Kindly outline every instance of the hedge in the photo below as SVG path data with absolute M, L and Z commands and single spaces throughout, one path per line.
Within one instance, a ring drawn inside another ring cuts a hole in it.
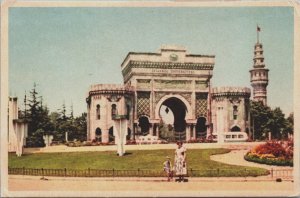
M 247 153 L 244 157 L 245 160 L 247 161 L 254 162 L 262 164 L 272 165 L 281 166 L 291 166 L 292 168 L 293 164 L 293 160 L 285 160 L 274 158 L 260 158 L 257 156 L 253 156 L 247 155 L 250 153 Z

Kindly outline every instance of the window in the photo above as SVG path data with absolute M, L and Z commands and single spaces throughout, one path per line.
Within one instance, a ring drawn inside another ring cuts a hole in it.
M 112 104 L 111 108 L 112 106 L 111 113 L 112 117 L 116 116 L 117 114 L 117 109 L 116 104 Z
M 100 107 L 99 103 L 96 107 L 96 119 L 99 120 L 100 118 Z
M 233 119 L 236 120 L 237 119 L 238 109 L 236 108 L 238 108 L 235 104 L 233 107 Z

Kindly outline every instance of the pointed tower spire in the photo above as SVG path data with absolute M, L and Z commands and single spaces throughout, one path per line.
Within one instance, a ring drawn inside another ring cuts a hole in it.
M 250 75 L 251 81 L 251 85 L 253 88 L 253 100 L 256 101 L 262 101 L 265 106 L 267 103 L 267 95 L 268 77 L 268 73 L 269 69 L 265 68 L 264 58 L 263 53 L 263 47 L 261 43 L 259 41 L 259 33 L 261 29 L 258 25 L 257 27 L 257 42 L 254 47 L 254 55 L 253 62 L 254 60 L 253 68 L 250 72 L 251 76 Z

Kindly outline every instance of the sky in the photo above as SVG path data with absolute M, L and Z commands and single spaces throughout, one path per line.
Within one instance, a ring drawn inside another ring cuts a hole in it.
M 128 52 L 157 52 L 161 45 L 168 44 L 185 46 L 190 54 L 216 55 L 212 81 L 213 86 L 242 86 L 251 87 L 249 70 L 253 67 L 253 50 L 257 38 L 256 29 L 257 24 L 261 27 L 260 40 L 263 44 L 266 67 L 269 69 L 268 104 L 271 108 L 280 107 L 286 115 L 293 111 L 293 26 L 293 9 L 289 7 L 260 7 L 210 8 L 192 7 L 128 8 L 117 7 L 111 8 L 106 7 L 90 8 L 30 8 L 14 7 L 9 9 L 9 95 L 19 97 L 20 108 L 23 108 L 24 94 L 33 88 L 33 84 L 37 83 L 37 90 L 51 111 L 57 111 L 65 103 L 69 113 L 72 104 L 75 116 L 87 111 L 85 99 L 90 85 L 101 83 L 122 83 L 121 64 Z

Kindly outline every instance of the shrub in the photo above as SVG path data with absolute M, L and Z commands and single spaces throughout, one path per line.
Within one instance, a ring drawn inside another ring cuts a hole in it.
M 267 142 L 267 143 L 259 145 L 255 147 L 251 151 L 252 153 L 256 153 L 260 155 L 267 154 L 271 154 L 275 156 L 276 157 L 285 156 L 286 152 L 282 145 L 276 142 Z
M 251 154 L 252 153 L 247 153 L 244 157 L 245 160 L 258 163 L 270 165 L 283 166 L 293 166 L 293 160 L 287 160 L 283 158 L 265 158 L 267 157 L 261 158 L 260 156 Z
M 244 157 L 246 159 L 244 160 L 260 163 L 271 165 L 286 166 L 293 166 L 293 142 L 291 141 L 271 141 L 264 144 L 259 145 L 250 150 Z

